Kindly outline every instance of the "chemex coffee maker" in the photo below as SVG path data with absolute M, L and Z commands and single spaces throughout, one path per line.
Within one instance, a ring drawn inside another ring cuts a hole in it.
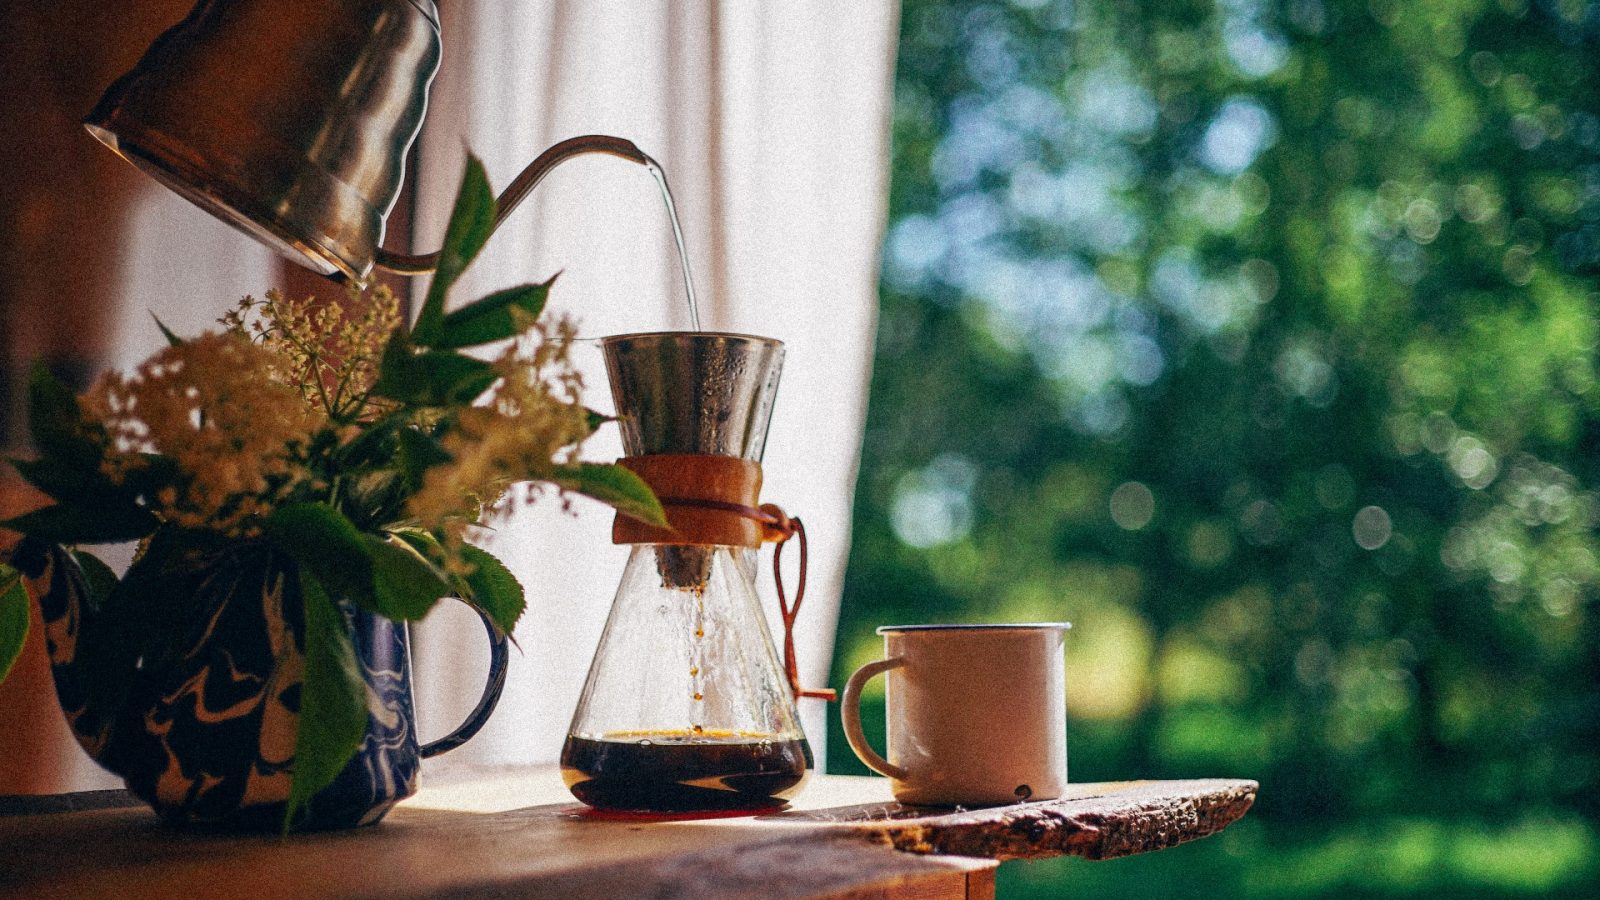
M 564 779 L 576 798 L 598 809 L 661 812 L 753 810 L 780 806 L 798 791 L 815 764 L 794 704 L 800 696 L 831 697 L 831 692 L 800 689 L 791 630 L 804 591 L 804 527 L 773 505 L 760 505 L 761 461 L 784 356 L 782 343 L 766 338 L 703 331 L 617 335 L 601 341 L 618 415 L 627 466 L 653 487 L 672 527 L 664 530 L 618 515 L 612 541 L 633 547 L 560 756 Z M 754 588 L 758 547 L 776 541 L 774 565 L 786 634 L 784 660 L 779 660 Z M 801 537 L 800 588 L 790 604 L 777 566 L 784 540 Z

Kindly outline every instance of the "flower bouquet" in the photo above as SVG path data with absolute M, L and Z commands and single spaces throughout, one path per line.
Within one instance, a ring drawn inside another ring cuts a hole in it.
M 476 607 L 502 642 L 524 609 L 523 589 L 497 558 L 469 541 L 486 517 L 532 498 L 545 486 L 595 498 L 645 522 L 666 524 L 650 489 L 625 468 L 581 461 L 582 442 L 605 420 L 582 404 L 582 380 L 567 356 L 574 330 L 570 320 L 541 315 L 552 282 L 507 288 L 447 313 L 446 295 L 491 232 L 494 200 L 481 163 L 469 158 L 435 275 L 412 327 L 389 289 L 349 287 L 341 303 L 294 299 L 275 292 L 241 301 L 212 333 L 184 340 L 160 325 L 169 345 L 128 375 L 107 374 L 79 398 L 39 367 L 29 383 L 30 420 L 38 458 L 12 461 L 18 472 L 55 503 L 1 524 L 26 536 L 0 574 L 0 679 L 15 661 L 29 628 L 28 593 L 39 601 L 60 700 L 81 745 L 173 821 L 312 828 L 372 822 L 414 787 L 416 763 L 402 631 L 388 623 L 415 621 L 452 595 Z M 135 562 L 120 578 L 82 545 L 138 541 Z M 488 359 L 461 351 L 500 344 Z

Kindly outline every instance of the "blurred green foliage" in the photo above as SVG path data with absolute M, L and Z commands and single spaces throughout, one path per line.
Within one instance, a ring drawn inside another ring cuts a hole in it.
M 876 364 L 834 682 L 881 651 L 871 627 L 887 623 L 1067 619 L 1073 780 L 1245 776 L 1263 784 L 1256 810 L 1221 837 L 1126 861 L 1013 864 L 1002 869 L 1002 894 L 1112 891 L 1124 895 L 1346 896 L 1588 894 L 1600 888 L 1600 494 L 1600 390 L 1596 389 L 1600 255 L 1600 5 L 1573 0 L 1206 0 L 973 3 L 904 0 L 895 105 L 892 194 Z M 833 771 L 861 771 L 838 732 L 829 743 Z

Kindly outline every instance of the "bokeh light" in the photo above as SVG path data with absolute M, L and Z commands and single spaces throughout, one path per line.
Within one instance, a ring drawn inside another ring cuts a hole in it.
M 893 621 L 1068 619 L 1073 779 L 1240 776 L 1263 782 L 1257 809 L 1218 838 L 1120 863 L 1007 865 L 1002 891 L 1140 896 L 1233 896 L 1600 896 L 1600 466 L 1600 390 L 1600 4 L 1561 0 L 1408 5 L 1397 0 L 1200 0 L 1182 3 L 904 0 L 896 92 L 893 177 L 877 358 L 835 679 L 878 650 L 871 626 Z M 859 772 L 835 739 L 829 766 Z

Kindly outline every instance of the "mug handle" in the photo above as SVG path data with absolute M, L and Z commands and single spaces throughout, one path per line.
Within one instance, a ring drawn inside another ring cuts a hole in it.
M 507 635 L 501 633 L 486 613 L 475 605 L 468 603 L 469 607 L 478 614 L 484 625 L 490 641 L 491 660 L 485 687 L 476 706 L 462 723 L 447 735 L 422 746 L 419 753 L 422 758 L 429 758 L 459 747 L 473 737 L 484 725 L 497 704 L 505 685 L 509 656 Z
M 898 657 L 891 657 L 864 665 L 851 676 L 844 690 L 841 702 L 841 717 L 844 732 L 850 747 L 864 764 L 880 774 L 899 780 L 905 780 L 909 774 L 908 770 L 890 763 L 873 749 L 862 730 L 859 707 L 861 691 L 867 681 L 880 674 L 905 665 L 905 659 Z

